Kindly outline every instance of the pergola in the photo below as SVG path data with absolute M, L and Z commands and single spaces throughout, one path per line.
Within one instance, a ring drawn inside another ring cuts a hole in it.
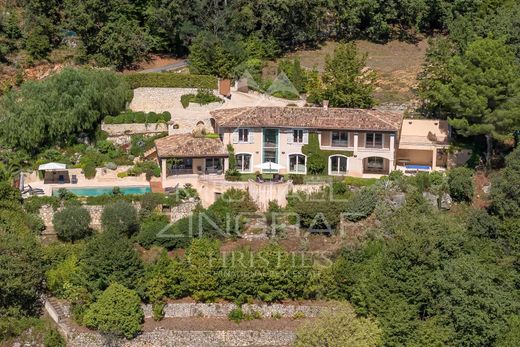
M 44 171 L 44 184 L 55 183 L 70 183 L 70 178 L 65 164 L 52 162 L 50 163 L 43 164 L 38 167 L 38 171 Z

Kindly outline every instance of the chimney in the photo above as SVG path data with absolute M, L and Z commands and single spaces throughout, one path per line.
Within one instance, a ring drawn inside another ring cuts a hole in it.
M 231 81 L 228 79 L 218 79 L 218 90 L 219 94 L 225 97 L 228 97 L 228 99 L 231 95 Z
M 323 108 L 324 110 L 328 110 L 329 102 L 329 100 L 323 100 Z

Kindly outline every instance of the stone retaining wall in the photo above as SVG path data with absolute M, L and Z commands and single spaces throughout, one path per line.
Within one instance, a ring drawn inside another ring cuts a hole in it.
M 192 214 L 193 210 L 198 206 L 199 202 L 197 201 L 189 201 L 176 206 L 175 206 L 171 209 L 170 220 L 171 222 L 175 222 Z
M 170 214 L 170 218 L 171 222 L 177 221 L 185 217 L 189 216 L 199 203 L 198 201 L 189 201 L 173 207 L 172 208 Z M 91 218 L 91 227 L 94 229 L 99 229 L 101 225 L 101 217 L 103 210 L 104 206 L 100 205 L 83 205 L 84 208 L 89 211 Z M 52 220 L 55 213 L 56 212 L 62 210 L 63 208 L 59 208 L 55 211 L 52 206 L 48 205 L 44 205 L 39 209 L 39 214 L 43 221 L 46 228 L 51 230 L 53 226 Z M 140 203 L 134 203 L 134 207 L 138 210 L 140 209 Z
M 227 317 L 230 312 L 238 306 L 232 303 L 170 303 L 165 306 L 164 310 L 165 318 L 209 317 L 214 318 L 222 318 Z M 303 316 L 307 318 L 312 318 L 318 316 L 322 311 L 328 309 L 323 306 L 295 305 L 269 304 L 255 305 L 257 304 L 244 304 L 242 307 L 243 312 L 247 314 L 258 313 L 264 318 L 278 317 L 283 318 L 291 318 L 297 315 Z M 152 318 L 152 305 L 142 305 L 145 318 Z
M 96 333 L 85 333 L 79 334 L 69 340 L 66 346 L 73 347 L 102 347 L 109 346 L 132 347 L 208 347 L 212 346 L 227 347 L 266 346 L 289 346 L 295 341 L 295 335 L 293 331 L 243 330 L 215 331 L 173 331 L 160 329 L 150 332 L 145 332 L 132 340 L 116 340 L 108 338 Z
M 91 216 L 91 224 L 90 224 L 93 229 L 99 229 L 101 222 L 101 216 L 104 206 L 94 205 L 84 205 L 83 207 L 88 210 Z M 43 221 L 46 228 L 53 228 L 52 220 L 54 216 L 55 212 L 63 210 L 63 208 L 59 208 L 55 211 L 52 206 L 48 205 L 44 205 L 39 209 L 39 214 Z M 134 206 L 139 209 L 141 205 L 137 204 Z
M 107 132 L 109 136 L 117 136 L 141 134 L 152 134 L 164 132 L 168 132 L 168 125 L 165 123 L 140 123 L 118 124 L 108 124 L 102 123 L 101 128 L 102 130 Z
M 165 305 L 164 312 L 164 318 L 194 318 L 198 317 L 215 318 L 227 318 L 229 313 L 238 306 L 233 303 L 170 303 Z M 244 313 L 249 314 L 255 313 L 259 314 L 264 318 L 270 318 L 274 317 L 281 318 L 293 318 L 298 315 L 301 318 L 315 318 L 322 312 L 333 309 L 326 306 L 312 305 L 272 304 L 243 304 L 242 309 Z M 152 318 L 152 305 L 148 304 L 142 304 L 143 313 L 145 318 Z M 67 318 L 70 316 L 70 309 L 68 304 L 62 304 L 61 308 Z

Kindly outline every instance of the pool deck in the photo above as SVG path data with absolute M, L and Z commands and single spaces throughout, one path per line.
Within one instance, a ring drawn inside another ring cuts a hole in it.
M 64 184 L 55 184 L 33 183 L 28 184 L 33 188 L 38 188 L 44 190 L 44 195 L 48 196 L 52 196 L 53 189 L 68 188 L 85 188 L 124 187 L 137 187 L 150 186 L 150 182 L 125 182 L 123 180 L 112 182 L 78 182 L 78 184 L 72 184 L 68 183 Z
M 134 177 L 127 177 L 121 178 L 116 176 L 118 172 L 122 172 L 126 169 L 123 166 L 120 170 L 114 171 L 98 169 L 95 177 L 91 179 L 86 179 L 80 169 L 68 169 L 69 176 L 76 175 L 78 183 L 45 183 L 35 172 L 24 174 L 24 181 L 26 189 L 29 185 L 33 189 L 37 188 L 43 190 L 45 196 L 52 196 L 53 189 L 66 188 L 76 188 L 113 187 L 150 186 L 150 182 L 146 180 L 146 178 L 144 174 Z M 152 181 L 156 181 L 158 179 L 153 178 Z

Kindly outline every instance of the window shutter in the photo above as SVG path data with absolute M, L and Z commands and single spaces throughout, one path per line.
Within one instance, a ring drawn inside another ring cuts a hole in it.
M 307 130 L 304 130 L 303 133 L 303 144 L 308 144 L 308 140 L 309 134 Z
M 293 132 L 295 131 L 291 130 L 288 130 L 287 133 L 287 142 L 288 144 L 292 144 L 293 142 Z
M 235 129 L 233 132 L 233 136 L 232 134 L 233 139 L 234 140 L 232 140 L 234 144 L 238 143 L 239 138 L 239 134 L 238 129 Z
M 254 139 L 253 134 L 254 136 L 253 131 L 253 129 L 248 129 L 248 141 L 250 144 L 254 143 Z

